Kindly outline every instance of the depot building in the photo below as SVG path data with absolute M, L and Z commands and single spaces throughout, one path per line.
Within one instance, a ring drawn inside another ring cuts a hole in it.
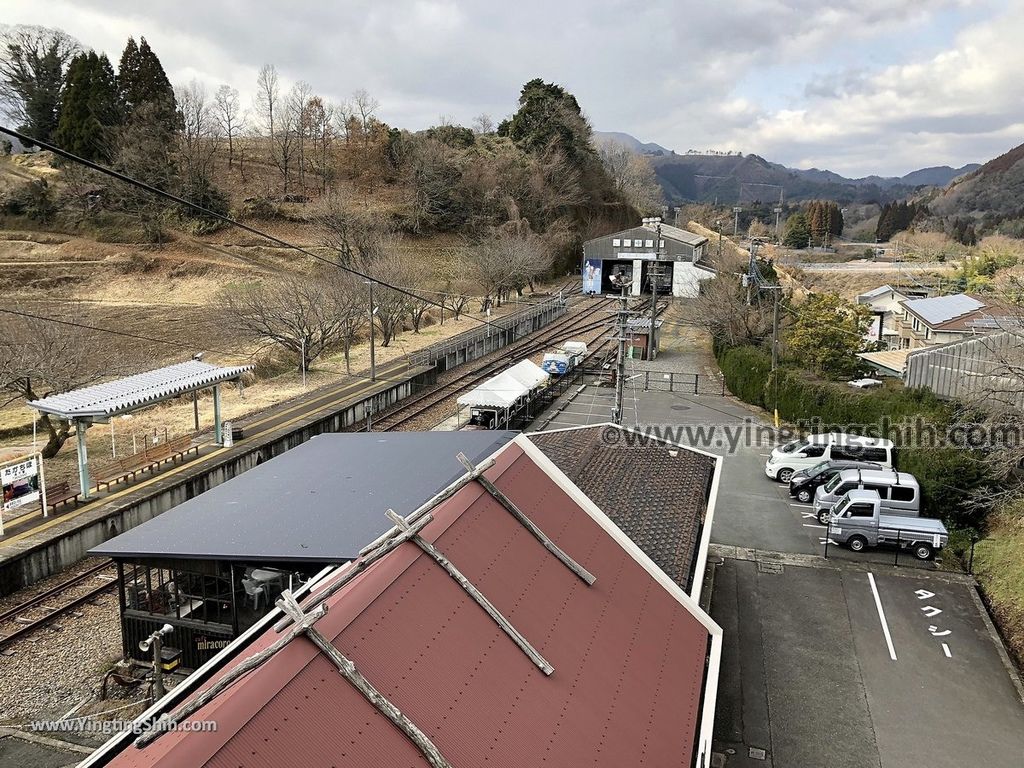
M 644 225 L 585 241 L 582 269 L 582 291 L 587 294 L 619 294 L 621 289 L 612 282 L 612 275 L 622 274 L 630 284 L 629 292 L 633 295 L 651 293 L 654 284 L 658 294 L 692 298 L 698 296 L 700 282 L 715 277 L 715 270 L 706 261 L 709 238 L 673 226 L 645 221 Z

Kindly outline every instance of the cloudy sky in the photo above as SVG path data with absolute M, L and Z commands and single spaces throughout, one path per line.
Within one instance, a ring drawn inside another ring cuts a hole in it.
M 985 161 L 1024 141 L 1024 2 L 1013 0 L 867 0 L 828 3 L 820 0 L 643 0 L 519 0 L 503 3 L 474 0 L 345 0 L 283 3 L 266 0 L 184 0 L 147 4 L 131 0 L 0 0 L 0 20 L 59 27 L 116 61 L 128 35 L 147 37 L 175 84 L 198 78 L 213 87 L 230 82 L 250 102 L 259 66 L 273 62 L 286 82 L 303 80 L 336 101 L 363 87 L 381 101 L 380 117 L 392 125 L 419 130 L 446 118 L 468 125 L 481 112 L 500 119 L 513 111 L 521 84 L 536 76 L 560 83 L 576 95 L 596 130 L 623 131 L 678 151 L 711 148 L 753 152 L 790 166 L 827 168 L 848 175 L 899 175 L 923 166 Z

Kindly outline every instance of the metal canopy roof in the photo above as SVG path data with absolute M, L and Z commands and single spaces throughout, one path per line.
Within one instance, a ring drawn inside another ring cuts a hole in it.
M 196 360 L 183 362 L 109 382 L 50 396 L 28 403 L 35 409 L 66 419 L 88 420 L 105 418 L 116 414 L 130 411 L 184 394 L 235 379 L 254 367 L 250 365 L 223 367 Z
M 516 437 L 516 431 L 476 431 L 470 432 L 324 433 L 227 481 L 94 548 L 90 553 L 119 558 L 156 558 L 225 560 L 255 562 L 305 562 L 339 563 L 355 558 L 362 547 L 393 526 L 384 513 L 389 507 L 406 516 L 466 471 L 455 457 L 460 451 L 477 463 Z

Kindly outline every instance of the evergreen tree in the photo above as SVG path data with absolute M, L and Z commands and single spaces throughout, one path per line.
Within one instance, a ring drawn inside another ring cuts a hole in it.
M 805 214 L 809 228 L 811 244 L 819 245 L 824 244 L 827 232 L 825 204 L 821 201 L 813 201 L 809 204 Z
M 787 218 L 783 240 L 783 244 L 788 247 L 795 248 L 805 248 L 809 245 L 811 236 L 810 226 L 807 217 L 804 213 L 797 213 Z
M 43 141 L 52 141 L 57 128 L 61 110 L 61 96 L 67 66 L 78 51 L 78 43 L 60 30 L 42 27 L 18 25 L 4 28 L 0 34 L 0 102 L 18 122 L 20 131 Z
M 60 146 L 93 161 L 110 162 L 113 154 L 112 146 L 113 142 L 112 130 L 120 121 L 116 78 L 112 67 L 106 56 L 91 51 L 77 55 L 69 67 L 62 98 L 63 106 L 55 139 Z
M 591 160 L 596 160 L 596 153 L 591 143 L 592 131 L 575 97 L 557 84 L 543 82 L 539 77 L 524 84 L 519 101 L 520 107 L 510 120 L 503 121 L 498 129 L 499 135 L 507 136 L 527 151 L 536 153 L 543 152 L 553 145 L 560 150 L 576 165 L 582 165 Z
M 133 38 L 129 38 L 120 61 L 118 76 L 118 87 L 126 119 L 130 121 L 143 104 L 153 105 L 147 112 L 147 119 L 153 119 L 166 125 L 168 131 L 174 131 L 178 123 L 175 99 L 173 89 L 158 58 L 143 37 L 137 46 Z

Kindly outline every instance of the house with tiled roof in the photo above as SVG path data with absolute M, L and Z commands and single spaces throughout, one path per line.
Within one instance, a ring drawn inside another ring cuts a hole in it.
M 464 458 L 465 472 L 408 515 L 389 512 L 390 527 L 351 561 L 282 596 L 279 607 L 141 717 L 138 725 L 159 720 L 160 726 L 141 736 L 121 733 L 89 758 L 82 766 L 355 766 L 512 767 L 533 766 L 709 766 L 722 633 L 691 593 L 719 477 L 718 459 L 659 441 L 615 451 L 611 432 L 602 443 L 596 430 L 569 435 L 519 435 L 477 463 Z M 625 496 L 632 489 L 600 484 L 603 466 L 619 477 L 650 461 L 665 479 L 656 486 L 657 504 L 647 508 Z M 665 530 L 689 509 L 702 520 L 681 532 Z M 673 511 L 668 495 L 670 487 L 682 494 Z M 614 520 L 600 505 L 619 506 Z M 217 730 L 203 730 L 195 724 L 214 721 Z M 622 463 L 632 450 L 637 457 L 631 465 Z M 652 557 L 631 535 L 646 541 Z M 572 477 L 591 487 L 589 496 Z

